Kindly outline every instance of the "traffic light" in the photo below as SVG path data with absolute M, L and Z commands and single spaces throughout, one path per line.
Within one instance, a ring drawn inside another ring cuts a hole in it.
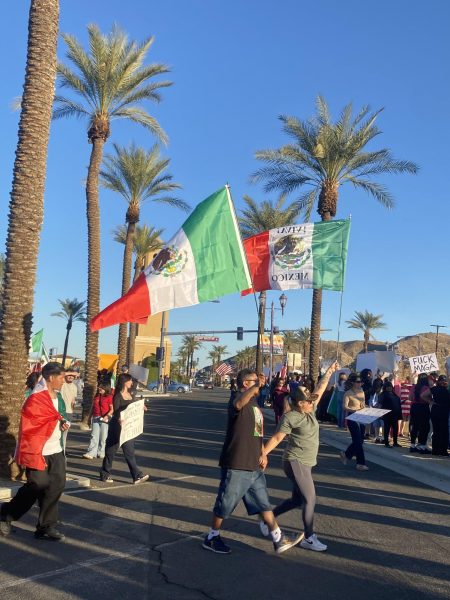
M 243 327 L 237 327 L 237 340 L 242 341 L 243 339 Z
M 273 333 L 275 334 L 279 334 L 279 327 L 277 326 L 273 326 Z
M 165 351 L 164 347 L 157 347 L 156 350 L 156 361 L 163 361 L 164 359 L 164 351 Z

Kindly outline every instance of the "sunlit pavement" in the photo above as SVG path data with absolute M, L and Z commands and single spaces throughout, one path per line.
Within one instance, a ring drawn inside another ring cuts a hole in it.
M 87 446 L 90 432 L 71 431 L 69 437 L 69 471 L 91 479 L 92 489 L 69 490 L 61 502 L 62 529 L 67 536 L 64 542 L 38 541 L 32 535 L 37 512 L 35 508 L 16 525 L 16 531 L 8 538 L 0 538 L 0 599 L 58 599 L 81 598 L 224 599 L 273 600 L 279 598 L 337 599 L 354 600 L 384 598 L 434 600 L 448 598 L 450 563 L 450 498 L 447 494 L 374 463 L 366 474 L 341 465 L 334 446 L 322 444 L 315 478 L 317 486 L 316 533 L 330 547 L 326 553 L 316 553 L 296 548 L 280 556 L 274 554 L 270 542 L 261 537 L 255 519 L 247 516 L 242 504 L 225 526 L 223 536 L 233 548 L 230 556 L 216 555 L 201 548 L 201 540 L 208 527 L 219 476 L 217 462 L 225 429 L 227 393 L 221 390 L 197 390 L 188 396 L 151 398 L 145 432 L 136 444 L 139 465 L 152 476 L 149 483 L 133 486 L 123 457 L 119 455 L 114 468 L 114 484 L 103 484 L 97 480 L 100 461 L 84 461 L 81 457 Z M 289 485 L 281 469 L 281 451 L 275 451 L 267 473 L 271 499 L 275 504 L 289 495 Z M 294 511 L 279 518 L 286 531 L 300 529 L 300 512 Z M 267 423 L 267 435 L 273 430 L 273 424 Z

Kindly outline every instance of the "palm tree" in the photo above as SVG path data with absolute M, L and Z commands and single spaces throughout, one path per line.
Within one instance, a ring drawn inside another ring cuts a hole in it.
M 21 109 L 10 199 L 6 248 L 6 258 L 2 297 L 3 309 L 0 328 L 0 472 L 15 476 L 15 468 L 9 468 L 16 443 L 24 385 L 32 326 L 32 314 L 40 234 L 43 220 L 47 154 L 57 63 L 56 55 L 59 21 L 59 0 L 31 0 L 30 4 L 25 79 L 21 101 Z
M 394 159 L 389 149 L 369 151 L 365 147 L 381 132 L 375 124 L 382 109 L 371 113 L 368 106 L 363 107 L 355 117 L 351 103 L 345 106 L 336 122 L 332 122 L 326 101 L 319 95 L 316 104 L 316 114 L 313 119 L 303 121 L 291 116 L 280 116 L 284 131 L 294 142 L 273 150 L 262 150 L 255 153 L 256 158 L 268 164 L 254 174 L 253 181 L 266 181 L 265 192 L 278 190 L 287 194 L 301 192 L 296 200 L 305 210 L 305 220 L 309 220 L 313 208 L 317 201 L 317 211 L 323 221 L 331 220 L 336 215 L 339 187 L 348 182 L 372 196 L 386 208 L 394 208 L 394 199 L 384 185 L 373 181 L 373 177 L 384 174 L 417 173 L 418 167 L 413 162 Z M 322 293 L 322 289 L 314 289 L 311 318 L 310 374 L 315 380 L 319 370 L 319 363 Z
M 294 202 L 284 208 L 286 197 L 283 193 L 275 203 L 269 200 L 262 201 L 259 205 L 252 198 L 247 195 L 243 197 L 246 207 L 239 218 L 239 225 L 243 237 L 246 238 L 268 230 L 290 224 L 294 222 L 303 209 L 303 203 Z M 262 371 L 263 361 L 261 349 L 261 336 L 264 335 L 265 325 L 266 299 L 266 291 L 261 291 L 259 297 L 258 330 L 256 349 L 256 368 L 258 373 Z
M 51 315 L 66 319 L 67 322 L 66 327 L 66 333 L 62 360 L 62 364 L 64 367 L 67 355 L 69 336 L 74 322 L 86 322 L 86 314 L 85 301 L 79 301 L 75 298 L 73 299 L 58 300 L 61 306 L 62 310 Z
M 358 329 L 364 332 L 364 343 L 363 350 L 366 354 L 368 350 L 368 343 L 370 338 L 374 339 L 370 331 L 377 329 L 386 328 L 386 323 L 381 321 L 382 315 L 376 315 L 365 310 L 365 312 L 355 311 L 355 317 L 347 321 L 346 322 L 350 328 Z
M 304 371 L 306 371 L 306 365 L 307 347 L 311 336 L 309 327 L 303 327 L 298 330 L 296 335 L 298 342 L 302 347 L 303 361 L 304 367 Z
M 54 118 L 71 117 L 82 117 L 88 120 L 88 141 L 92 146 L 86 184 L 88 240 L 88 278 L 85 379 L 82 420 L 84 426 L 88 423 L 97 380 L 98 332 L 90 332 L 89 322 L 100 311 L 100 222 L 98 186 L 104 146 L 109 136 L 112 119 L 123 118 L 142 125 L 158 138 L 165 142 L 167 138 L 157 121 L 139 105 L 144 101 L 160 102 L 159 90 L 172 84 L 167 81 L 153 81 L 154 77 L 168 72 L 167 66 L 160 64 L 142 65 L 153 42 L 152 36 L 140 44 L 129 42 L 126 35 L 115 27 L 109 35 L 103 35 L 96 25 L 88 25 L 89 51 L 85 51 L 75 37 L 65 34 L 63 38 L 68 48 L 67 57 L 75 70 L 64 64 L 58 64 L 59 86 L 73 92 L 73 98 L 56 95 L 55 100 Z
M 100 173 L 100 181 L 102 186 L 117 193 L 124 198 L 128 205 L 125 218 L 127 224 L 122 273 L 122 295 L 126 294 L 130 286 L 133 245 L 133 239 L 136 226 L 140 219 L 140 208 L 142 203 L 149 200 L 177 207 L 186 211 L 190 208 L 187 203 L 170 195 L 174 190 L 179 189 L 180 185 L 172 181 L 172 175 L 164 173 L 171 159 L 161 157 L 159 145 L 154 145 L 149 152 L 132 144 L 128 149 L 114 144 L 115 155 L 106 155 L 103 162 L 103 168 Z M 118 352 L 119 356 L 118 366 L 122 366 L 126 362 L 127 340 L 127 324 L 123 323 L 119 325 Z
M 295 332 L 288 331 L 283 333 L 283 344 L 285 352 L 291 352 L 296 351 L 299 344 L 298 339 L 296 332 Z
M 133 240 L 133 250 L 135 258 L 133 282 L 135 282 L 141 272 L 145 267 L 145 260 L 147 256 L 161 248 L 163 243 L 160 237 L 164 231 L 162 228 L 157 230 L 146 225 L 142 226 L 136 225 Z M 130 323 L 127 354 L 127 364 L 134 364 L 134 360 L 135 341 L 137 334 L 137 323 Z M 119 243 L 126 244 L 127 234 L 127 227 L 123 225 L 117 227 L 113 232 L 114 240 Z
M 215 373 L 215 367 L 219 365 L 222 361 L 223 356 L 229 353 L 227 351 L 227 346 L 221 345 L 214 345 L 208 356 L 211 358 L 213 356 L 216 358 L 213 362 L 213 372 Z M 216 373 L 215 376 L 218 381 L 220 381 L 220 376 Z
M 201 348 L 202 344 L 197 340 L 195 335 L 185 335 L 182 339 L 182 349 L 186 351 L 187 355 L 187 365 L 186 369 L 188 378 L 191 379 L 194 362 L 194 355 L 195 351 Z

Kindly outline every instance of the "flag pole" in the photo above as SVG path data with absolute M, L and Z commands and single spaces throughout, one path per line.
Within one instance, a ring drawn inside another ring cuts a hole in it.
M 250 268 L 248 262 L 247 256 L 244 249 L 243 240 L 241 232 L 239 226 L 235 208 L 234 203 L 232 199 L 230 185 L 226 182 L 225 186 L 230 207 L 235 226 L 240 240 L 241 254 L 244 260 L 244 264 L 246 268 L 247 272 L 248 279 L 251 283 L 257 316 L 259 322 L 259 309 L 258 302 L 256 298 L 256 294 Z M 257 347 L 259 344 L 259 337 L 260 335 L 258 326 L 258 332 Z M 254 366 L 257 368 L 257 365 Z
M 337 336 L 336 355 L 336 360 L 338 363 L 339 359 L 339 352 L 340 334 L 340 330 L 342 315 L 343 298 L 344 288 L 344 280 L 342 283 L 342 287 L 340 299 L 339 315 L 338 322 Z M 350 213 L 348 218 L 351 223 L 351 213 Z M 347 249 L 347 254 L 348 252 L 348 247 Z

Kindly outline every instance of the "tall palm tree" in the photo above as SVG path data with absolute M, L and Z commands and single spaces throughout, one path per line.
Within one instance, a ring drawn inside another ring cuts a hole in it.
M 285 207 L 286 195 L 282 194 L 275 203 L 269 200 L 263 201 L 259 204 L 248 195 L 243 196 L 246 207 L 241 213 L 239 220 L 240 229 L 243 237 L 246 238 L 268 230 L 290 224 L 294 222 L 302 211 L 305 205 L 301 202 L 294 202 Z M 266 297 L 266 291 L 262 291 L 259 296 L 258 329 L 256 349 L 256 368 L 258 373 L 262 371 L 263 363 L 263 359 L 261 349 L 261 336 L 264 335 L 265 327 Z
M 2 297 L 3 307 L 0 328 L 0 470 L 3 474 L 16 475 L 16 470 L 10 466 L 16 442 L 23 395 L 32 325 L 32 314 L 40 234 L 43 220 L 47 154 L 57 63 L 56 55 L 59 21 L 59 0 L 31 0 L 30 4 L 25 79 L 21 101 L 21 109 L 10 199 L 6 247 L 6 258 Z
M 66 328 L 66 333 L 62 361 L 64 367 L 67 355 L 69 336 L 74 322 L 86 322 L 86 314 L 85 301 L 79 301 L 77 298 L 72 299 L 58 300 L 61 306 L 62 310 L 51 315 L 52 316 L 56 316 L 64 319 L 67 321 Z
M 85 427 L 89 419 L 97 380 L 98 332 L 91 332 L 89 322 L 100 311 L 100 222 L 98 186 L 104 146 L 110 135 L 111 120 L 121 118 L 127 119 L 143 126 L 159 139 L 165 142 L 167 138 L 156 119 L 140 106 L 143 101 L 160 102 L 159 90 L 172 84 L 167 81 L 154 81 L 154 77 L 168 72 L 167 66 L 162 64 L 143 65 L 144 60 L 153 42 L 152 36 L 140 44 L 133 41 L 129 42 L 127 36 L 116 27 L 107 35 L 103 35 L 96 25 L 88 25 L 89 51 L 85 51 L 75 37 L 67 34 L 62 36 L 68 48 L 67 58 L 74 70 L 64 64 L 57 65 L 60 88 L 69 90 L 74 97 L 55 96 L 54 118 L 71 117 L 82 117 L 88 120 L 88 142 L 92 144 L 86 184 L 88 243 L 88 278 L 85 376 L 82 421 Z
M 296 335 L 298 342 L 302 347 L 303 361 L 304 367 L 304 371 L 306 371 L 306 365 L 307 347 L 311 336 L 310 332 L 310 328 L 304 327 L 298 330 Z
M 229 353 L 227 351 L 227 346 L 223 345 L 213 345 L 212 350 L 209 354 L 210 357 L 215 355 L 215 359 L 213 362 L 213 372 L 217 381 L 220 381 L 220 377 L 219 375 L 215 373 L 215 369 L 222 361 L 223 356 Z
M 346 322 L 350 328 L 358 329 L 364 332 L 364 342 L 363 351 L 367 353 L 369 339 L 373 337 L 371 333 L 372 330 L 377 329 L 386 328 L 386 323 L 381 321 L 382 315 L 376 315 L 365 310 L 364 312 L 360 311 L 355 311 L 355 317 L 347 321 Z
M 0 317 L 1 319 L 2 305 L 3 281 L 5 272 L 6 257 L 4 253 L 0 253 Z
M 179 184 L 172 181 L 172 175 L 165 173 L 171 159 L 161 157 L 159 145 L 155 145 L 148 151 L 133 144 L 126 149 L 114 143 L 115 155 L 106 155 L 103 162 L 103 167 L 100 173 L 100 181 L 102 186 L 117 193 L 124 198 L 128 205 L 125 217 L 127 228 L 125 243 L 122 274 L 122 295 L 126 294 L 130 286 L 133 245 L 133 239 L 136 226 L 140 219 L 140 207 L 146 201 L 156 202 L 177 207 L 185 211 L 189 210 L 189 204 L 171 195 L 174 190 L 182 188 Z M 119 325 L 118 350 L 119 358 L 118 363 L 119 367 L 126 363 L 127 340 L 127 324 L 123 323 Z
M 194 352 L 202 347 L 202 343 L 196 339 L 196 335 L 185 335 L 182 339 L 182 347 L 187 353 L 187 377 L 191 379 L 194 362 Z
M 254 156 L 267 164 L 256 172 L 253 177 L 254 182 L 265 181 L 265 192 L 278 190 L 287 194 L 300 192 L 296 201 L 304 207 L 306 221 L 308 220 L 317 201 L 317 211 L 323 221 L 331 220 L 336 214 L 340 186 L 348 182 L 371 195 L 385 207 L 391 209 L 394 205 L 393 198 L 385 186 L 372 180 L 379 175 L 403 173 L 417 174 L 418 166 L 413 162 L 394 159 L 389 149 L 370 151 L 365 147 L 381 132 L 375 123 L 382 109 L 371 113 L 368 106 L 363 107 L 354 117 L 352 103 L 345 106 L 336 122 L 332 122 L 327 103 L 322 96 L 317 97 L 315 118 L 304 121 L 292 116 L 280 116 L 284 132 L 292 139 L 291 143 L 274 150 L 258 150 Z M 315 380 L 319 370 L 319 363 L 322 293 L 322 289 L 314 289 L 311 318 L 310 374 Z
M 160 229 L 157 230 L 146 225 L 142 226 L 136 225 L 133 240 L 133 250 L 135 257 L 133 282 L 136 280 L 141 272 L 145 267 L 145 261 L 147 256 L 163 247 L 163 243 L 160 237 L 164 230 Z M 134 364 L 135 341 L 137 334 L 137 323 L 130 323 L 127 354 L 127 364 Z M 125 245 L 127 238 L 127 226 L 123 225 L 117 227 L 113 232 L 114 240 Z

